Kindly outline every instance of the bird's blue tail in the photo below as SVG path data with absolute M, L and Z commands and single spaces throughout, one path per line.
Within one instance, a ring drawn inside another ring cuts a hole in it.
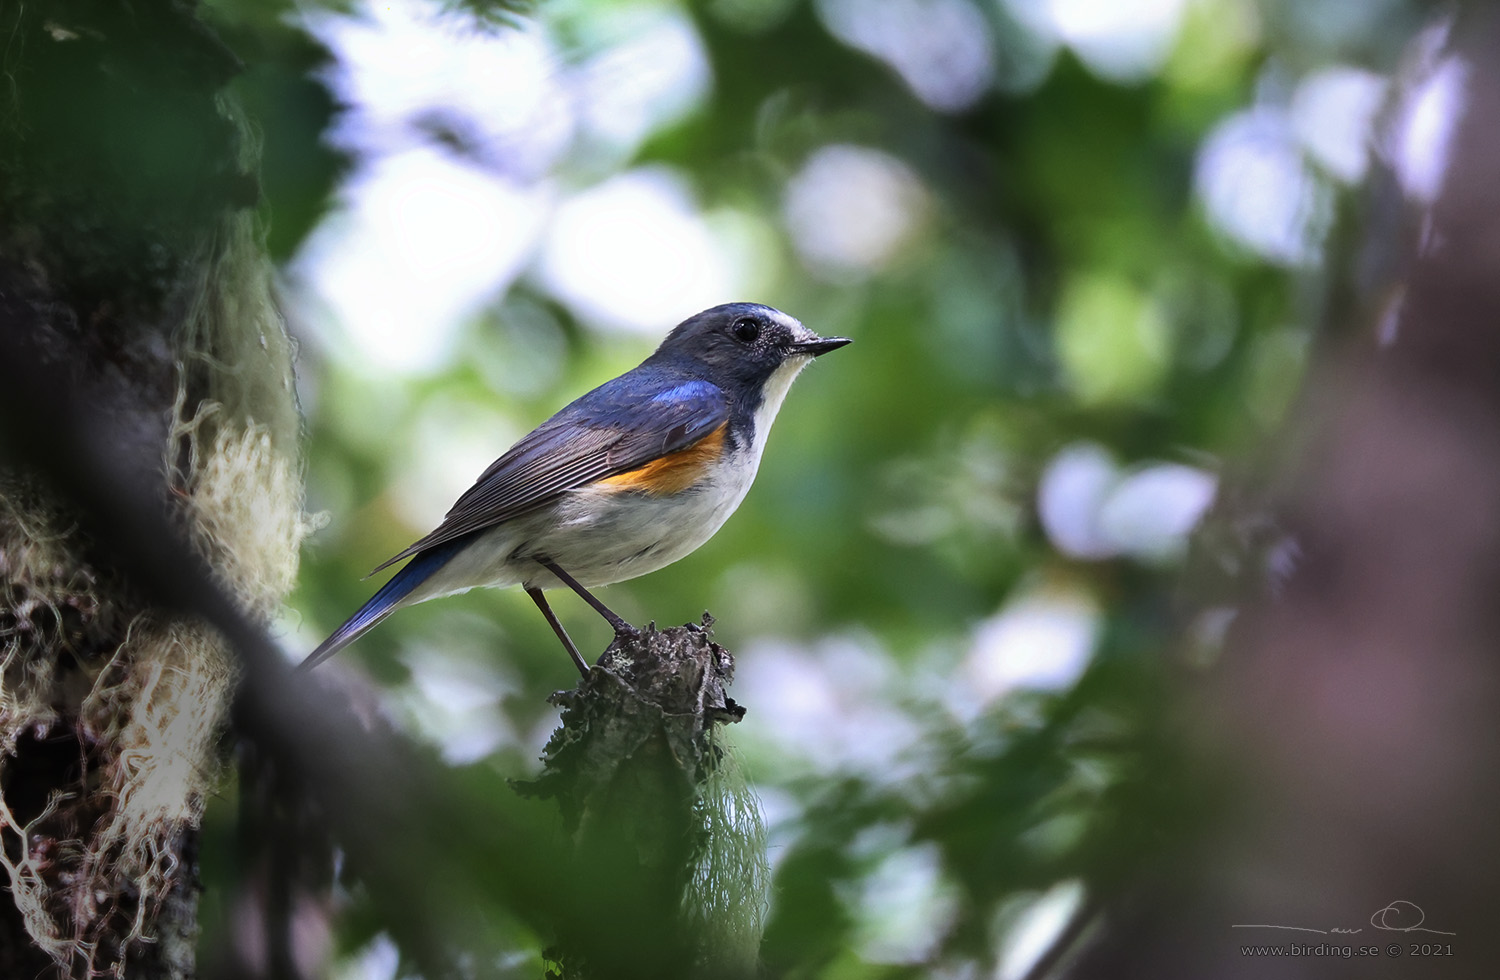
M 471 542 L 468 535 L 419 553 L 379 589 L 375 595 L 323 642 L 298 666 L 299 671 L 310 669 L 328 659 L 376 625 L 393 612 L 408 595 Z

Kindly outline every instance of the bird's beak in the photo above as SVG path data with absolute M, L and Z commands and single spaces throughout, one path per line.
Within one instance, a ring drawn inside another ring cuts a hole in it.
M 842 347 L 852 342 L 849 338 L 834 337 L 832 338 L 823 338 L 797 343 L 790 345 L 790 352 L 794 354 L 801 354 L 816 357 Z

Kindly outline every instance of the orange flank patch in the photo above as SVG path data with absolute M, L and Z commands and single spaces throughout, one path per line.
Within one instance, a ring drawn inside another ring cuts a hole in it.
M 727 423 L 722 425 L 686 449 L 656 459 L 639 468 L 604 479 L 599 484 L 621 490 L 633 490 L 660 495 L 678 493 L 691 487 L 702 478 L 706 470 L 723 455 Z

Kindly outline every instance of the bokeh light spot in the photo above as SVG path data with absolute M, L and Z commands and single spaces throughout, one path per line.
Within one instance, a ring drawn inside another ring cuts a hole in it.
M 838 144 L 824 147 L 815 152 L 788 184 L 784 205 L 785 218 L 795 248 L 812 269 L 827 273 L 866 274 L 886 266 L 913 237 L 926 211 L 927 197 L 919 180 L 905 164 L 890 155 L 864 147 Z
M 1178 32 L 1187 0 L 1046 0 L 1046 9 L 1058 37 L 1071 48 L 1093 72 L 1110 81 L 1126 83 L 1144 80 L 1158 72 L 1170 53 Z
M 818 0 L 817 11 L 831 33 L 848 45 L 882 60 L 894 69 L 917 96 L 930 107 L 943 111 L 959 111 L 972 105 L 989 87 L 995 74 L 995 59 L 989 28 L 982 13 L 968 0 Z
M 300 252 L 291 274 L 323 302 L 359 353 L 384 369 L 405 373 L 429 372 L 449 361 L 458 327 L 516 278 L 529 256 L 545 213 L 546 189 L 528 189 L 478 171 L 429 146 L 419 146 L 401 153 L 376 159 L 365 172 L 352 178 L 344 192 L 345 207 L 321 226 Z
M 1270 261 L 1287 266 L 1305 265 L 1317 259 L 1331 214 L 1329 196 L 1308 171 L 1290 117 L 1285 110 L 1264 106 L 1234 114 L 1219 123 L 1203 144 L 1197 164 L 1196 185 L 1211 222 L 1223 235 Z
M 698 211 L 682 179 L 662 167 L 625 172 L 569 198 L 558 208 L 543 251 L 541 271 L 548 288 L 581 316 L 599 326 L 656 335 L 699 310 L 737 298 L 737 279 L 725 252 Z
M 1403 187 L 1413 199 L 1428 205 L 1437 200 L 1447 170 L 1452 136 L 1464 104 L 1468 68 L 1458 57 L 1449 57 L 1440 62 L 1403 100 L 1396 129 L 1394 162 Z
M 1385 98 L 1387 86 L 1385 79 L 1371 72 L 1344 66 L 1334 66 L 1314 73 L 1300 83 L 1292 99 L 1291 114 L 1294 131 L 1308 154 L 1333 176 L 1348 184 L 1362 180 L 1368 166 L 1373 119 Z
M 1098 516 L 1099 526 L 1104 536 L 1121 552 L 1146 561 L 1161 561 L 1178 557 L 1186 547 L 1188 535 L 1212 503 L 1217 490 L 1217 478 L 1201 469 L 1181 464 L 1161 463 L 1145 467 L 1120 481 L 1102 504 Z
M 1099 628 L 1100 613 L 1096 602 L 1086 593 L 1069 587 L 1052 587 L 1022 594 L 1009 602 L 1001 612 L 979 625 L 965 671 L 979 698 L 990 702 L 1016 689 L 1061 690 L 1070 687 L 1083 672 L 1093 652 Z
M 1118 478 L 1118 470 L 1108 451 L 1094 443 L 1082 443 L 1064 447 L 1047 465 L 1038 487 L 1037 502 L 1039 519 L 1054 547 L 1064 554 L 1077 558 L 1094 559 L 1111 556 L 1115 549 L 1098 526 L 1098 513 Z
M 701 39 L 681 11 L 669 10 L 655 13 L 648 24 L 637 27 L 628 37 L 588 60 L 579 71 L 577 81 L 581 120 L 587 134 L 622 156 L 634 151 L 651 132 L 682 118 L 702 103 L 711 85 L 711 73 Z
M 1074 559 L 1097 560 L 1122 555 L 1153 563 L 1179 557 L 1186 545 L 1187 538 L 1215 498 L 1218 482 L 1214 475 L 1196 467 L 1166 462 L 1143 464 L 1132 472 L 1122 471 L 1103 447 L 1087 441 L 1062 448 L 1047 466 L 1037 489 L 1038 518 L 1055 548 Z
M 1051 948 L 1083 902 L 1085 891 L 1083 884 L 1076 880 L 1061 881 L 1045 892 L 1024 901 L 1003 941 L 999 968 L 996 974 L 997 980 L 1018 980 L 1027 976 L 1040 958 Z
M 1057 315 L 1056 336 L 1057 351 L 1070 385 L 1081 402 L 1090 403 L 1128 401 L 1152 394 L 1168 366 L 1168 329 L 1165 317 L 1156 301 L 1123 277 L 1105 272 L 1078 276 L 1066 286 Z

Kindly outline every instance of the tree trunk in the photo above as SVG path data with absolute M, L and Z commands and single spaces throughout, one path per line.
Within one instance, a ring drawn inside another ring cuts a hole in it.
M 99 420 L 88 444 L 28 448 L 88 467 L 93 449 L 116 457 L 171 510 L 183 531 L 248 616 L 265 620 L 293 583 L 303 522 L 290 345 L 271 298 L 269 267 L 256 226 L 256 151 L 244 123 L 222 90 L 239 65 L 186 4 L 157 0 L 126 5 L 103 1 L 68 5 L 8 4 L 0 13 L 0 69 L 7 81 L 0 123 L 0 327 L 15 370 L 17 351 L 67 389 L 47 393 Z M 0 860 L 7 881 L 0 907 L 0 974 L 180 978 L 193 976 L 197 923 L 196 837 L 206 792 L 223 765 L 219 747 L 236 669 L 220 638 L 198 619 L 152 604 L 97 547 L 53 485 L 19 460 L 45 409 L 9 401 L 0 435 L 0 750 Z

